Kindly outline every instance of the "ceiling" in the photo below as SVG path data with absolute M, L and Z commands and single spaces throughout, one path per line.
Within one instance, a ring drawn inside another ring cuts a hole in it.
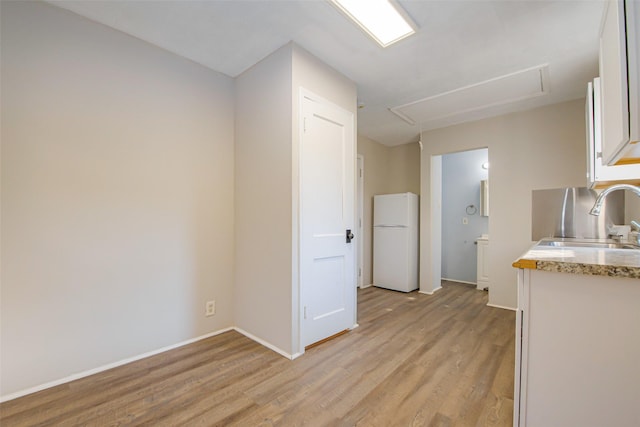
M 149 42 L 234 78 L 289 41 L 293 41 L 355 82 L 358 89 L 358 133 L 386 145 L 393 146 L 416 141 L 420 131 L 584 97 L 588 80 L 598 75 L 598 35 L 604 4 L 603 0 L 445 0 L 398 0 L 400 4 L 418 26 L 418 33 L 383 50 L 325 0 L 236 0 L 52 1 L 56 5 Z M 508 82 L 503 88 L 494 89 L 500 77 L 516 75 L 534 67 L 545 67 L 545 91 L 529 97 L 508 97 L 513 88 Z M 400 110 L 434 100 L 438 103 L 411 109 L 419 114 L 407 122 L 389 109 Z M 478 93 L 495 94 L 495 90 L 503 92 L 504 100 L 496 102 L 493 96 L 477 99 Z M 433 114 L 440 104 L 448 104 L 447 114 Z M 460 88 L 474 88 L 468 94 Z

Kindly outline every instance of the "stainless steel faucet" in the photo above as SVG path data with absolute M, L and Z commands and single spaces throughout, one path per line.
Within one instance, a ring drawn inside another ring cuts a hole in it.
M 614 191 L 619 190 L 627 190 L 631 191 L 639 197 L 640 197 L 640 187 L 628 184 L 618 184 L 607 188 L 600 193 L 595 201 L 594 205 L 590 211 L 590 214 L 596 216 L 600 215 L 603 202 L 607 195 Z

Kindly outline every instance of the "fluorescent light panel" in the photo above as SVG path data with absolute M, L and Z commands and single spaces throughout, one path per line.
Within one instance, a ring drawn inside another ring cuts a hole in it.
M 414 29 L 403 15 L 399 13 L 395 6 L 387 0 L 329 0 L 383 47 L 386 47 L 415 33 Z

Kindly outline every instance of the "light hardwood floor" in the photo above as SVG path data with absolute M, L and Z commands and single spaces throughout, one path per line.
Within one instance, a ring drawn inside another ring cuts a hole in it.
M 432 296 L 370 288 L 358 291 L 359 328 L 309 350 L 300 358 L 290 361 L 235 332 L 228 332 L 196 343 L 0 405 L 0 426 L 70 425 L 102 426 L 109 425 L 145 425 L 172 426 L 183 425 L 292 426 L 301 425 L 324 426 L 507 426 L 512 424 L 513 396 L 515 316 L 513 312 L 486 306 L 487 294 L 465 285 L 444 282 L 442 289 Z

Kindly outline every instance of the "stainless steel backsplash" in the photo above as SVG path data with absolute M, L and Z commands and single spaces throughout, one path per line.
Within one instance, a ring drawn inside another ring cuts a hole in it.
M 590 215 L 589 211 L 594 204 L 598 193 L 593 190 L 582 187 L 539 190 L 532 190 L 532 240 L 536 241 L 546 237 L 588 238 L 599 239 L 606 239 L 608 235 L 608 226 L 615 224 L 624 224 L 624 192 L 620 191 L 609 194 L 604 203 L 601 215 L 597 216 Z

